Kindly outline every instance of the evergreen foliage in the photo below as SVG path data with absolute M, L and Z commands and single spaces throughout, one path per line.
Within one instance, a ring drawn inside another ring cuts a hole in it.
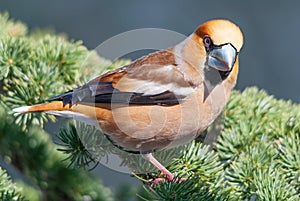
M 42 200 L 112 200 L 112 194 L 110 190 L 102 185 L 100 180 L 97 179 L 90 173 L 81 169 L 69 169 L 67 163 L 63 161 L 64 156 L 56 150 L 60 147 L 55 145 L 50 138 L 49 134 L 42 129 L 43 123 L 49 120 L 54 120 L 54 116 L 43 114 L 33 114 L 12 116 L 12 108 L 23 105 L 39 103 L 51 96 L 74 87 L 73 83 L 83 81 L 80 76 L 88 77 L 93 72 L 82 69 L 90 65 L 89 61 L 83 62 L 90 52 L 79 42 L 69 41 L 61 36 L 51 35 L 43 35 L 39 34 L 27 35 L 26 26 L 21 23 L 12 21 L 8 17 L 7 13 L 0 15 L 0 75 L 1 79 L 0 84 L 1 88 L 0 111 L 0 154 L 6 163 L 15 167 L 29 182 L 29 184 L 22 183 L 20 189 L 12 186 L 11 181 L 6 179 L 5 175 L 1 169 L 0 185 L 3 182 L 4 189 L 1 189 L 1 200 L 22 200 L 23 198 L 20 193 L 31 199 Z M 21 189 L 30 190 L 30 195 Z
M 16 186 L 11 180 L 9 176 L 7 174 L 5 170 L 3 170 L 0 166 L 0 200 L 5 201 L 15 200 L 18 201 L 25 201 L 26 199 L 20 194 L 21 190 L 21 189 Z
M 88 51 L 80 42 L 69 41 L 63 36 L 48 34 L 38 31 L 32 34 L 27 34 L 27 27 L 21 23 L 10 20 L 7 14 L 1 14 L 0 19 L 0 75 L 1 79 L 0 136 L 0 154 L 6 163 L 11 164 L 29 179 L 31 183 L 22 185 L 31 185 L 31 192 L 39 198 L 46 198 L 50 200 L 113 200 L 110 190 L 102 186 L 100 181 L 94 178 L 84 169 L 74 169 L 70 167 L 89 168 L 97 163 L 98 158 L 105 157 L 107 153 L 120 154 L 124 165 L 137 167 L 144 164 L 151 174 L 147 175 L 135 175 L 144 182 L 144 190 L 137 191 L 127 187 L 117 193 L 117 199 L 124 200 L 300 200 L 300 105 L 291 103 L 290 101 L 278 100 L 255 87 L 247 88 L 243 92 L 233 91 L 231 98 L 224 111 L 223 121 L 218 121 L 215 126 L 221 128 L 221 134 L 211 146 L 195 141 L 176 149 L 154 153 L 159 157 L 167 157 L 172 158 L 167 168 L 181 178 L 185 177 L 189 179 L 181 183 L 175 182 L 162 182 L 156 185 L 151 184 L 151 178 L 161 176 L 138 156 L 124 157 L 121 151 L 117 151 L 109 146 L 109 140 L 102 137 L 102 133 L 91 126 L 70 122 L 58 135 L 61 141 L 58 145 L 53 144 L 47 133 L 42 129 L 43 123 L 49 120 L 54 120 L 53 116 L 44 114 L 12 115 L 11 109 L 18 106 L 35 104 L 84 82 L 104 69 L 111 69 L 126 64 L 127 60 L 119 60 L 114 64 L 97 56 L 94 52 Z M 12 182 L 4 171 L 0 168 L 0 192 L 3 200 L 13 198 L 17 200 L 25 200 L 20 186 Z M 137 192 L 138 196 L 132 197 L 133 192 Z

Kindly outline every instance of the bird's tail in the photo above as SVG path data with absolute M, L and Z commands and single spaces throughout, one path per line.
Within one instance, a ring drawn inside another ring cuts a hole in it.
M 17 108 L 13 109 L 14 112 L 18 113 L 22 113 L 39 112 L 43 112 L 60 111 L 69 111 L 71 110 L 69 106 L 69 104 L 64 106 L 62 101 L 55 101 L 53 102 L 52 102 L 40 104 L 29 106 L 24 106 Z
M 77 111 L 74 111 L 74 107 L 69 104 L 64 105 L 63 101 L 54 101 L 47 103 L 34 105 L 32 106 L 25 106 L 13 109 L 14 112 L 23 114 L 27 113 L 36 112 L 46 112 L 46 113 L 64 117 L 68 118 L 72 118 L 76 120 L 84 122 L 91 125 L 98 125 L 95 116 L 95 110 L 91 109 L 91 107 L 77 107 Z M 84 113 L 86 112 L 87 114 Z

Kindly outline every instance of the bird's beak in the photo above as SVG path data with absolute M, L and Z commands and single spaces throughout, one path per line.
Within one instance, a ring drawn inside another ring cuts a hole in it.
M 237 51 L 236 50 L 231 44 L 226 44 L 219 47 L 215 47 L 214 49 L 210 51 L 207 62 L 208 66 L 212 67 L 220 71 L 230 71 L 232 68 L 236 60 Z

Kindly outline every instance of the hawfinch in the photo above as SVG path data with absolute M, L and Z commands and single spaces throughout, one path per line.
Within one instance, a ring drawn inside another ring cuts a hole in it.
M 243 34 L 238 26 L 227 20 L 212 20 L 204 23 L 183 41 L 176 45 L 141 57 L 130 64 L 108 72 L 93 79 L 82 86 L 60 95 L 53 97 L 46 103 L 30 106 L 24 106 L 13 110 L 18 113 L 43 112 L 74 118 L 97 126 L 119 147 L 131 152 L 140 153 L 163 173 L 167 180 L 173 180 L 174 175 L 152 156 L 153 151 L 177 146 L 190 141 L 207 128 L 218 116 L 229 99 L 231 91 L 236 82 L 238 73 L 238 56 L 243 44 Z

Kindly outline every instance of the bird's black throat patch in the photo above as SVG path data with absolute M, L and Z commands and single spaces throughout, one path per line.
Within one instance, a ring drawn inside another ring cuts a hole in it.
M 205 68 L 204 69 L 204 74 L 205 80 L 210 82 L 212 86 L 215 86 L 219 84 L 229 76 L 229 75 L 232 70 L 228 71 L 219 71 L 213 68 L 209 67 Z
M 220 76 L 222 80 L 224 80 L 228 77 L 232 70 L 232 67 L 231 70 L 227 71 L 218 71 Z

